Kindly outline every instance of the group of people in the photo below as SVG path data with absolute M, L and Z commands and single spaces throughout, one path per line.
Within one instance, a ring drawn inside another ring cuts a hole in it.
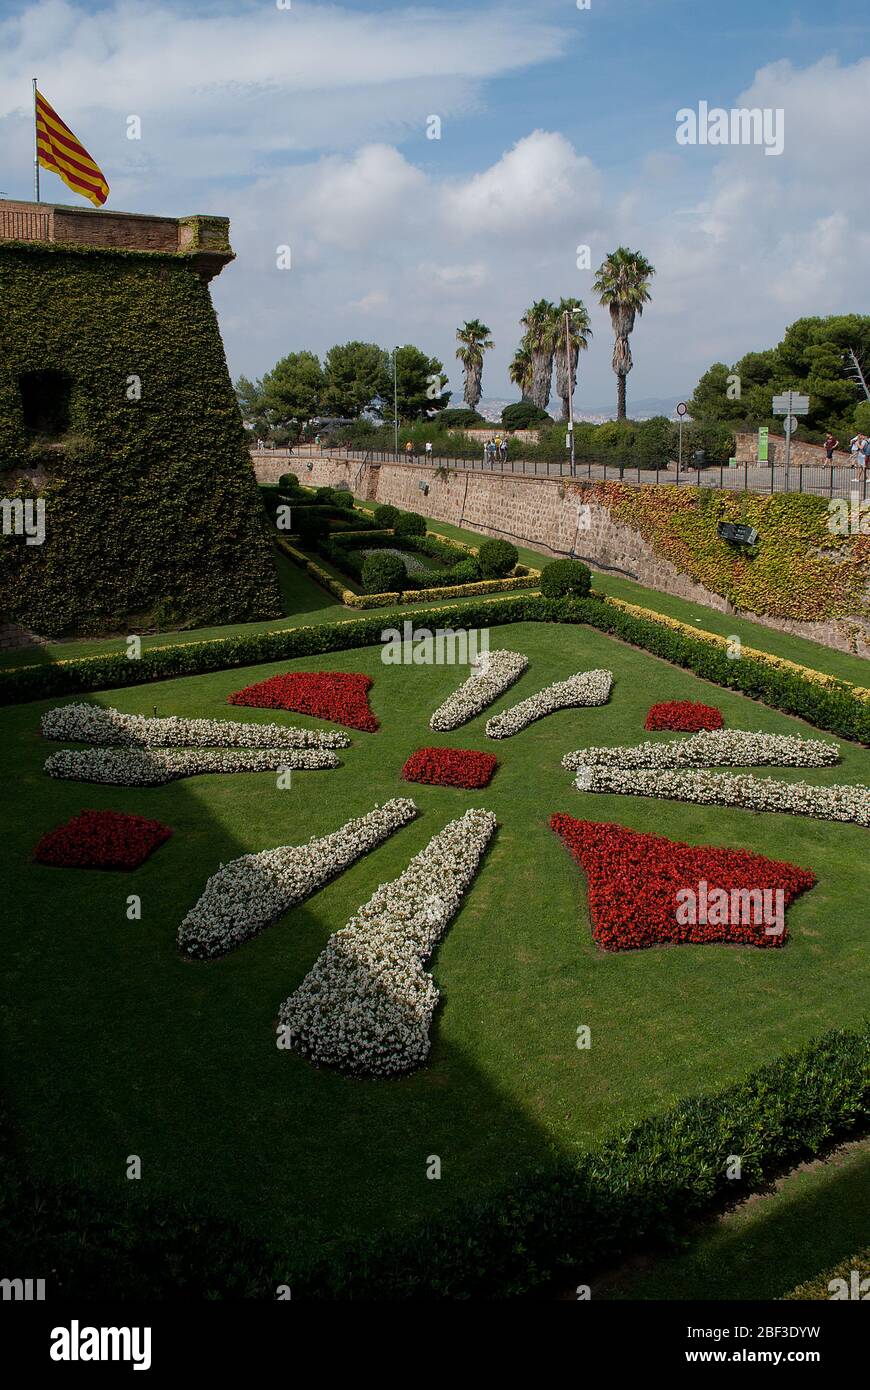
M 495 461 L 506 462 L 508 454 L 508 440 L 506 436 L 495 435 L 484 443 L 484 462 L 493 465 Z
M 870 438 L 859 431 L 850 441 L 849 448 L 851 456 L 853 469 L 865 472 L 870 468 Z M 829 432 L 824 443 L 825 452 L 828 463 L 833 463 L 834 452 L 839 446 L 839 440 Z

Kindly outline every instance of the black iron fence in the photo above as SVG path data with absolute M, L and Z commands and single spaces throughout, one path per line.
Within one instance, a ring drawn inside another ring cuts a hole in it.
M 296 459 L 301 465 L 321 456 L 358 462 L 358 480 L 369 465 L 399 462 L 424 468 L 467 470 L 510 476 L 547 477 L 581 481 L 585 480 L 618 481 L 631 486 L 662 485 L 707 487 L 722 490 L 767 493 L 800 493 L 828 498 L 870 500 L 870 471 L 860 466 L 815 464 L 774 465 L 743 462 L 736 464 L 678 468 L 675 462 L 665 467 L 648 467 L 626 460 L 595 458 L 576 459 L 572 473 L 570 461 L 493 457 L 481 453 L 473 455 L 442 455 L 435 451 L 414 453 L 332 446 L 301 445 L 289 450 L 252 450 L 254 458 L 288 459 L 288 469 Z

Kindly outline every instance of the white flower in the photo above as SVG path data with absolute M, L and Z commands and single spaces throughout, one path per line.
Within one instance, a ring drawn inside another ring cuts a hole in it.
M 585 765 L 607 766 L 624 769 L 691 768 L 717 766 L 773 766 L 818 767 L 833 765 L 839 760 L 840 749 L 836 744 L 789 735 L 722 729 L 700 732 L 683 738 L 659 742 L 647 741 L 636 745 L 582 748 L 564 755 L 562 766 L 570 771 Z
M 73 741 L 121 747 L 343 748 L 350 744 L 349 736 L 342 732 L 312 730 L 276 724 L 262 724 L 232 720 L 189 719 L 172 716 L 157 718 L 126 714 L 114 709 L 82 703 L 57 707 L 44 713 L 41 723 L 43 737 L 59 741 Z
M 611 672 L 599 669 L 575 674 L 565 680 L 553 684 L 496 716 L 489 719 L 485 727 L 486 736 L 493 738 L 504 738 L 516 734 L 533 722 L 557 710 L 572 707 L 591 707 L 605 704 L 611 692 L 613 677 Z
M 279 1029 L 292 1046 L 316 1062 L 365 1076 L 397 1074 L 421 1065 L 430 1049 L 429 1029 L 440 994 L 432 978 L 422 967 L 459 907 L 497 824 L 494 814 L 483 810 L 470 810 L 434 837 L 397 879 L 381 886 L 343 929 L 333 934 L 309 973 L 279 1011 Z
M 312 770 L 336 768 L 340 761 L 332 751 L 317 749 L 272 748 L 256 749 L 138 749 L 109 747 L 59 751 L 51 755 L 45 763 L 45 771 L 54 778 L 132 786 L 158 785 L 180 778 L 208 773 L 232 773 L 283 769 Z
M 647 796 L 703 804 L 733 806 L 752 811 L 800 814 L 822 819 L 870 826 L 870 788 L 859 785 L 816 785 L 799 782 L 784 782 L 743 774 L 731 775 L 703 770 L 679 771 L 628 771 L 585 765 L 579 768 L 575 785 L 584 792 Z
M 197 904 L 188 912 L 178 930 L 178 945 L 186 954 L 205 959 L 222 955 L 251 938 L 290 908 L 304 900 L 372 848 L 381 843 L 416 815 L 415 803 L 407 798 L 396 798 L 361 817 L 350 820 L 337 831 L 296 846 L 286 846 L 242 856 L 222 866 L 209 879 Z
M 487 707 L 517 680 L 528 665 L 528 658 L 520 653 L 500 649 L 483 653 L 472 662 L 472 675 L 431 715 L 430 726 L 435 731 L 449 731 L 467 722 Z

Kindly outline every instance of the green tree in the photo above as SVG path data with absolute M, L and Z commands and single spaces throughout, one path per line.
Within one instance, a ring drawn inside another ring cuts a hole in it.
M 531 351 L 525 338 L 523 338 L 509 366 L 509 378 L 520 389 L 522 402 L 531 404 L 532 368 L 532 358 Z
M 462 363 L 464 371 L 464 400 L 473 411 L 481 400 L 483 359 L 484 352 L 494 347 L 490 329 L 479 320 L 465 321 L 456 332 L 456 337 L 460 345 L 456 351 L 456 358 Z
M 262 390 L 268 413 L 276 426 L 287 428 L 295 421 L 305 421 L 317 413 L 320 403 L 323 386 L 323 374 L 319 358 L 309 350 L 292 353 L 281 359 L 262 381 Z
M 588 311 L 582 301 L 571 297 L 561 299 L 557 309 L 559 330 L 555 351 L 556 391 L 562 402 L 562 420 L 569 420 L 569 400 L 575 392 L 579 353 L 588 348 L 592 333 Z M 565 330 L 565 315 L 567 311 L 569 328 L 566 336 Z
M 551 393 L 553 362 L 559 335 L 559 320 L 556 305 L 545 299 L 540 299 L 532 304 L 521 320 L 525 332 L 523 342 L 529 349 L 531 360 L 531 384 L 529 390 L 529 399 L 541 409 L 546 410 Z
M 630 336 L 634 329 L 636 316 L 642 315 L 644 306 L 651 298 L 649 283 L 656 269 L 639 253 L 620 246 L 606 257 L 595 276 L 594 287 L 601 304 L 609 309 L 615 340 L 612 365 L 618 383 L 617 419 L 626 419 L 626 380 L 633 363 L 630 345 Z
M 243 420 L 257 437 L 265 437 L 271 433 L 271 427 L 261 381 L 253 382 L 242 374 L 238 379 L 234 386 Z
M 398 413 L 399 419 L 422 419 L 446 407 L 451 393 L 445 390 L 448 380 L 441 362 L 428 356 L 417 347 L 409 344 L 397 348 L 389 357 L 389 385 L 384 413 L 385 418 L 393 419 L 393 374 L 395 365 Z
M 391 392 L 389 355 L 376 344 L 357 341 L 331 346 L 324 360 L 321 406 L 324 412 L 346 418 L 356 418 L 368 410 L 379 414 Z
M 850 314 L 833 316 L 800 318 L 787 328 L 778 347 L 746 353 L 730 370 L 718 362 L 701 377 L 689 407 L 694 417 L 714 421 L 742 421 L 749 425 L 770 424 L 781 430 L 783 420 L 772 418 L 772 396 L 791 389 L 810 396 L 809 414 L 800 421 L 810 430 L 819 432 L 830 429 L 841 438 L 854 426 L 855 410 L 863 394 L 848 369 L 847 349 L 853 348 L 861 360 L 870 360 L 870 316 Z M 740 396 L 738 401 L 728 399 L 721 385 L 730 374 L 740 381 Z

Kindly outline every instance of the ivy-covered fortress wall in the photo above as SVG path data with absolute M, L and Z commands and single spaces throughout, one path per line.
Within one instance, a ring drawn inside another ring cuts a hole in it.
M 208 283 L 232 257 L 225 218 L 156 219 L 23 204 L 0 204 L 0 497 L 44 504 L 44 541 L 35 544 L 37 510 L 31 511 L 31 542 L 21 531 L 21 512 L 4 503 L 0 556 L 0 615 L 45 636 L 138 630 L 147 626 L 208 625 L 267 618 L 281 613 L 276 572 Z

